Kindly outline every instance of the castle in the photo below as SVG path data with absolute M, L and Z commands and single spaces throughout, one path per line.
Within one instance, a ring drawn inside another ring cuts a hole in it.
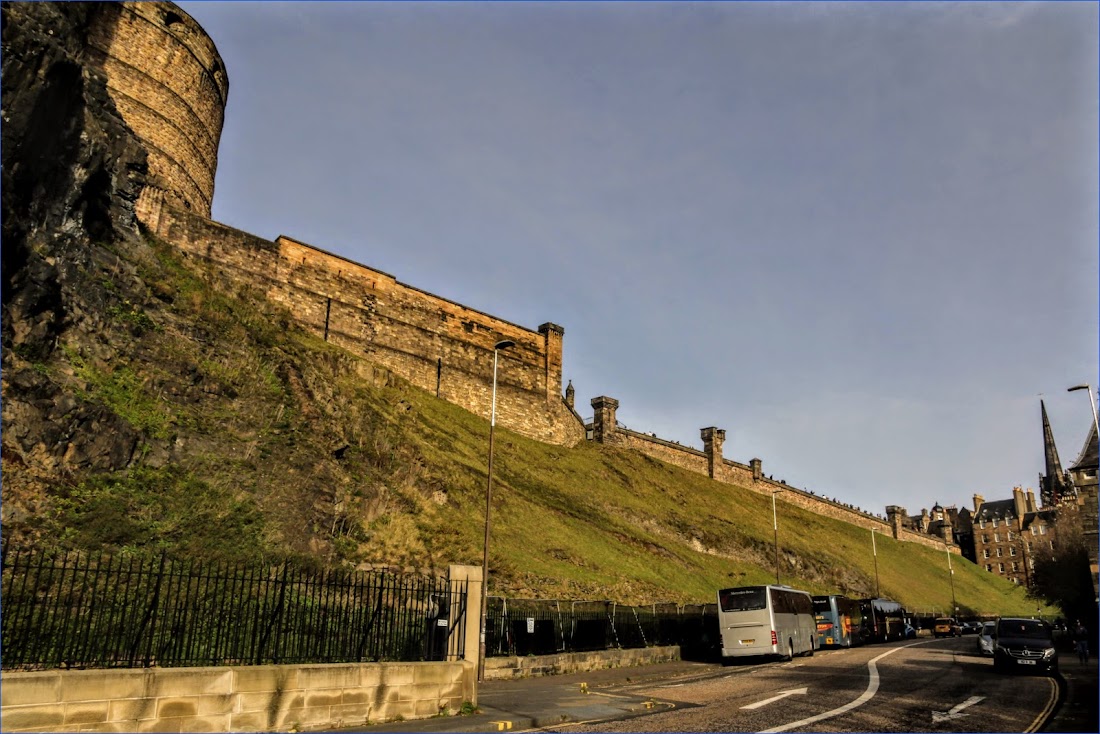
M 591 400 L 595 415 L 588 425 L 575 410 L 573 385 L 562 391 L 563 327 L 548 321 L 533 330 L 409 285 L 390 275 L 283 235 L 270 241 L 210 220 L 219 139 L 228 91 L 227 73 L 212 41 L 190 16 L 169 1 L 107 4 L 89 38 L 91 60 L 105 73 L 108 90 L 119 112 L 149 152 L 149 179 L 134 208 L 138 218 L 152 233 L 178 247 L 184 255 L 205 265 L 210 275 L 255 288 L 286 309 L 295 321 L 321 338 L 381 366 L 418 387 L 488 419 L 494 344 L 506 338 L 516 345 L 500 353 L 497 412 L 501 425 L 537 440 L 571 447 L 583 439 L 632 449 L 723 482 L 734 483 L 895 538 L 960 553 L 952 533 L 914 525 L 895 507 L 886 518 L 765 476 L 760 458 L 743 464 L 723 458 L 724 430 L 713 427 L 701 429 L 702 451 L 619 426 L 615 413 L 619 402 L 604 395 Z

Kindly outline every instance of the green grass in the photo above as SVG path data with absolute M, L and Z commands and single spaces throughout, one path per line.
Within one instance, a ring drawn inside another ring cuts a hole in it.
M 214 275 L 194 271 L 168 247 L 153 241 L 145 254 L 131 252 L 144 289 L 127 293 L 105 290 L 105 329 L 95 350 L 75 344 L 54 354 L 53 361 L 22 364 L 65 392 L 113 412 L 135 429 L 143 443 L 136 467 L 55 479 L 36 501 L 42 510 L 32 523 L 6 523 L 5 532 L 38 544 L 139 553 L 166 549 L 185 556 L 248 559 L 303 555 L 329 564 L 374 564 L 441 570 L 453 563 L 481 565 L 488 442 L 487 421 L 390 376 L 383 388 L 359 376 L 386 373 L 294 326 L 288 314 L 250 289 L 214 286 Z M 572 448 L 542 444 L 496 427 L 489 592 L 517 598 L 604 599 L 624 603 L 711 602 L 718 588 L 775 581 L 771 497 L 716 481 L 626 450 L 583 442 Z M 789 505 L 778 497 L 781 582 L 814 592 L 869 596 L 875 592 L 875 570 L 869 531 Z M 917 610 L 948 609 L 952 597 L 945 552 L 878 536 L 878 574 L 881 593 Z M 1037 607 L 1022 591 L 956 556 L 954 586 L 959 607 L 972 613 L 1030 613 Z

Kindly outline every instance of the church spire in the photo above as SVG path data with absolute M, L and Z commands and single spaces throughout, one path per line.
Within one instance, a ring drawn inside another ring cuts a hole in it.
M 1044 403 L 1041 399 L 1041 408 L 1044 442 L 1045 464 L 1045 474 L 1040 476 L 1040 494 L 1043 507 L 1051 507 L 1059 504 L 1063 497 L 1071 493 L 1066 481 L 1061 465 Z

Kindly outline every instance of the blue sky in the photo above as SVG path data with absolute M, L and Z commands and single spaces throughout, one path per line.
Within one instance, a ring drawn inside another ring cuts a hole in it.
M 970 505 L 972 494 L 1009 498 L 1013 486 L 1035 487 L 1043 465 L 1040 394 L 1046 403 L 1064 466 L 1076 459 L 1093 416 L 1083 396 L 1065 388 L 1100 381 L 1097 3 L 445 3 L 181 2 L 215 40 L 229 73 L 230 91 L 213 206 L 214 219 L 264 237 L 290 236 L 389 273 L 407 283 L 533 329 L 549 320 L 565 327 L 564 377 L 573 381 L 582 416 L 599 394 L 618 398 L 620 422 L 698 448 L 701 426 L 726 428 L 726 459 L 762 458 L 765 474 L 878 513 L 892 503 L 916 512 L 935 503 Z

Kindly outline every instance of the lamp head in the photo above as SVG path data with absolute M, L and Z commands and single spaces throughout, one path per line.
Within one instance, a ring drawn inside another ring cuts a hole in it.
M 1089 390 L 1090 386 L 1088 383 L 1083 384 L 1072 387 L 1067 390 L 1069 392 L 1081 390 Z
M 497 342 L 494 346 L 494 350 L 501 350 L 509 348 L 516 345 L 513 340 L 502 340 Z

